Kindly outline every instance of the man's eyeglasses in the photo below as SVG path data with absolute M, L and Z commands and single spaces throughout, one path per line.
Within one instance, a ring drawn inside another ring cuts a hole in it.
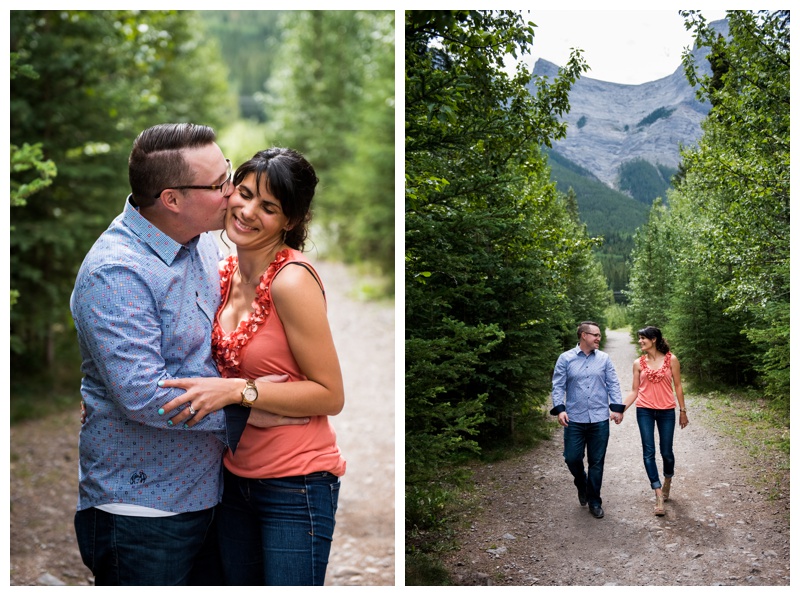
M 582 332 L 592 336 L 593 336 L 597 338 L 600 338 L 602 334 L 600 333 L 598 333 Z
M 227 175 L 225 180 L 222 184 L 216 185 L 196 186 L 198 185 L 171 186 L 164 189 L 155 195 L 154 198 L 158 198 L 164 190 L 170 188 L 178 190 L 179 189 L 188 189 L 211 190 L 220 190 L 223 195 L 227 192 L 228 187 L 232 179 L 232 165 L 230 160 L 226 158 L 227 168 Z

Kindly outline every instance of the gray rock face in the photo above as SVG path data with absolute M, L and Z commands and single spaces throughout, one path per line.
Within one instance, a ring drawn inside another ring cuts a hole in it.
M 573 85 L 570 95 L 570 112 L 564 117 L 569 126 L 566 138 L 553 144 L 553 150 L 589 170 L 610 187 L 617 188 L 618 171 L 621 164 L 634 159 L 643 159 L 655 165 L 660 164 L 676 169 L 680 161 L 680 146 L 692 146 L 701 135 L 701 123 L 709 111 L 710 105 L 697 101 L 694 89 L 689 85 L 681 65 L 673 74 L 658 80 L 638 85 L 624 85 L 582 77 Z M 557 75 L 558 66 L 539 58 L 533 70 L 534 76 L 545 76 L 551 79 Z M 708 48 L 694 49 L 695 61 L 701 72 L 710 73 L 710 68 L 706 59 Z M 711 26 L 727 36 L 727 21 L 715 21 Z

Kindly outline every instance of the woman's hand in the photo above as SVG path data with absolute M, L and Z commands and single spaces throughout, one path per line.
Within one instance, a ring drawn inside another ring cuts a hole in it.
M 689 423 L 687 414 L 684 410 L 680 412 L 679 422 L 680 426 L 682 429 L 686 427 Z
M 292 417 L 275 414 L 261 410 L 253 409 L 250 414 L 247 423 L 253 426 L 261 428 L 270 428 L 278 426 L 293 425 L 304 425 L 310 423 L 310 417 Z

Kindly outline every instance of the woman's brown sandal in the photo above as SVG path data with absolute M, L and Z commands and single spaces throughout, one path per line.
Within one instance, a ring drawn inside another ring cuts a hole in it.
M 662 493 L 664 501 L 668 501 L 670 497 L 670 493 L 671 483 L 672 477 L 667 477 L 664 481 L 662 489 Z
M 656 495 L 656 504 L 654 510 L 654 514 L 657 516 L 665 516 L 664 501 L 663 493 L 662 495 Z

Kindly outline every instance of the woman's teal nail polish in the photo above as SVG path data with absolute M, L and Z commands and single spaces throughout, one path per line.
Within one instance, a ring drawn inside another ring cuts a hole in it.
M 157 383 L 159 387 L 163 387 L 163 380 L 159 380 L 158 383 Z
M 170 420 L 168 420 L 167 424 L 169 425 L 167 426 L 172 426 L 173 424 L 174 423 Z
M 163 415 L 165 412 L 163 408 L 159 408 L 158 410 L 158 414 L 161 415 Z

